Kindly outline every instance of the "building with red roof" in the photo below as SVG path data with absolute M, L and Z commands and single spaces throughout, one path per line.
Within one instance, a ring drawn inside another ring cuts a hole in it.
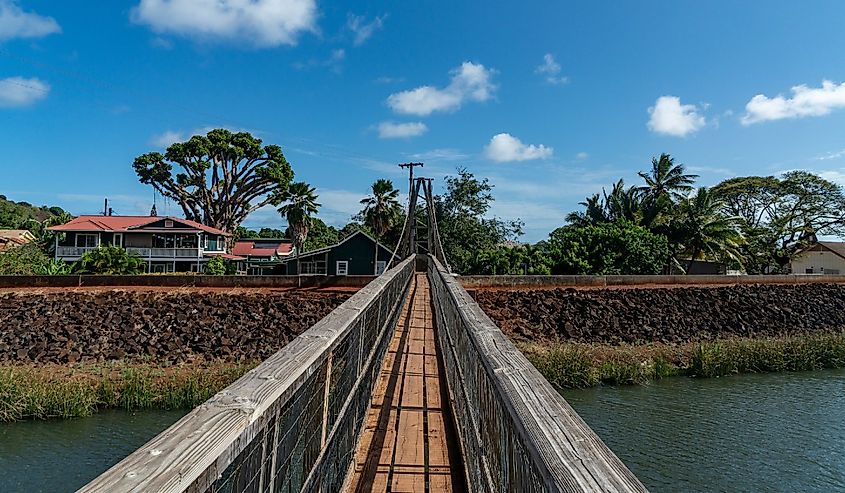
M 118 216 L 84 215 L 75 218 L 66 224 L 50 227 L 49 230 L 62 234 L 56 236 L 56 259 L 70 262 L 78 260 L 85 253 L 101 246 L 114 245 L 125 248 L 129 253 L 143 258 L 146 262 L 148 272 L 203 272 L 205 263 L 212 257 L 219 256 L 236 261 L 246 261 L 245 257 L 227 251 L 227 238 L 232 235 L 224 231 L 189 220 L 168 216 Z
M 283 261 L 293 254 L 294 248 L 292 241 L 288 239 L 250 238 L 244 238 L 236 242 L 231 253 L 246 259 L 246 269 L 248 274 L 257 275 L 284 274 L 286 270 Z

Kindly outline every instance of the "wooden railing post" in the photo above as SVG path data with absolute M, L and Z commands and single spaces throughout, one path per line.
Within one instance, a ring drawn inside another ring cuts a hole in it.
M 325 447 L 328 429 L 329 399 L 332 373 L 333 357 L 333 350 L 328 355 L 326 365 L 326 371 L 324 391 L 322 424 L 321 437 L 321 450 Z

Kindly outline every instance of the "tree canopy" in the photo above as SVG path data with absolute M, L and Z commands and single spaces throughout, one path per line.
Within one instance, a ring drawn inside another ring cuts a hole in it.
M 141 182 L 150 185 L 157 191 L 180 205 L 186 218 L 223 230 L 234 232 L 250 213 L 268 204 L 277 205 L 283 201 L 283 195 L 293 179 L 293 170 L 285 158 L 280 147 L 276 145 L 263 145 L 262 141 L 247 132 L 233 132 L 223 129 L 214 129 L 204 135 L 196 135 L 184 142 L 178 142 L 169 146 L 164 154 L 157 152 L 150 152 L 137 157 L 133 166 Z
M 289 189 L 280 195 L 280 201 L 285 203 L 278 208 L 278 212 L 287 220 L 290 236 L 298 252 L 301 252 L 307 239 L 314 216 L 322 205 L 316 202 L 318 198 L 315 188 L 304 182 L 298 182 L 290 185 Z

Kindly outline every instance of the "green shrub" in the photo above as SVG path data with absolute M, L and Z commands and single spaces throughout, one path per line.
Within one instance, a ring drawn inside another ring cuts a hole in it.
M 134 275 L 143 272 L 144 266 L 144 261 L 139 257 L 130 254 L 123 248 L 119 246 L 110 245 L 98 248 L 85 253 L 75 265 L 75 270 L 80 273 L 91 274 L 118 275 Z

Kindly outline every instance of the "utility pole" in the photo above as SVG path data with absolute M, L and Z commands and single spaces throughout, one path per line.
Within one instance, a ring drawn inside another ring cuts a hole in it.
M 411 190 L 414 186 L 413 169 L 415 167 L 423 167 L 424 163 L 420 162 L 418 163 L 411 162 L 407 163 L 399 164 L 399 168 L 408 168 L 410 173 L 409 184 L 409 195 L 411 194 Z

